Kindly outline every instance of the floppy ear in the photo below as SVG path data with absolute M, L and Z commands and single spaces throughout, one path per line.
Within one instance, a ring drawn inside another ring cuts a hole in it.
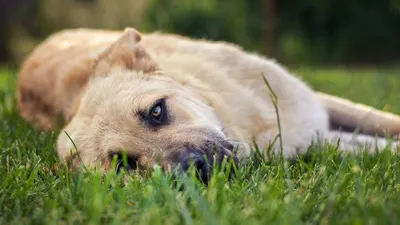
M 119 39 L 97 56 L 93 62 L 92 66 L 93 66 L 96 75 L 105 75 L 111 68 L 116 67 L 148 73 L 158 70 L 158 66 L 151 58 L 147 53 L 143 47 L 137 45 L 139 41 L 140 43 L 141 37 L 140 33 L 136 30 L 132 28 L 126 28 Z

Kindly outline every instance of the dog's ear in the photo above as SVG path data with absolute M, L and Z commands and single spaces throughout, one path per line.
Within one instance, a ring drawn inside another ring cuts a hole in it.
M 92 64 L 94 71 L 94 75 L 106 75 L 111 68 L 116 67 L 132 70 L 138 71 L 142 71 L 144 73 L 150 73 L 158 70 L 158 66 L 151 58 L 147 53 L 143 47 L 137 45 L 141 38 L 141 34 L 136 30 L 132 28 L 126 28 L 122 34 L 120 38 L 102 52 L 94 59 Z

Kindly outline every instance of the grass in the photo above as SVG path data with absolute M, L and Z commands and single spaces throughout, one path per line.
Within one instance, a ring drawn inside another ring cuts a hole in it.
M 400 224 L 400 171 L 399 158 L 387 150 L 374 156 L 364 155 L 341 155 L 335 150 L 335 146 L 313 146 L 311 154 L 292 161 L 264 160 L 255 154 L 250 162 L 239 168 L 235 178 L 231 179 L 223 172 L 215 173 L 208 186 L 201 184 L 192 176 L 178 179 L 177 183 L 167 174 L 163 174 L 158 168 L 154 168 L 152 175 L 146 177 L 136 174 L 128 175 L 124 172 L 116 174 L 112 171 L 106 174 L 94 171 L 72 173 L 58 163 L 55 147 L 57 132 L 44 134 L 37 132 L 19 117 L 15 104 L 15 73 L 3 69 L 0 74 L 0 224 L 196 224 Z M 327 70 L 299 68 L 296 72 L 303 75 L 304 79 L 318 90 L 340 95 L 390 111 L 400 113 L 398 101 L 400 92 L 394 88 L 400 82 L 399 70 L 391 69 L 348 70 L 332 69 Z M 181 183 L 186 186 L 181 192 L 175 185 Z M 54 165 L 58 167 L 56 172 Z

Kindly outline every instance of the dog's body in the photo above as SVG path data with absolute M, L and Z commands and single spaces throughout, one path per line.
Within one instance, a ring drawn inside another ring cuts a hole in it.
M 248 53 L 236 46 L 227 43 L 188 39 L 180 36 L 161 34 L 141 35 L 131 28 L 121 32 L 79 29 L 63 31 L 52 36 L 35 50 L 23 65 L 19 75 L 18 97 L 20 110 L 23 117 L 41 129 L 46 130 L 55 128 L 58 114 L 62 117 L 67 125 L 65 129 L 76 143 L 85 164 L 99 162 L 109 166 L 108 155 L 113 154 L 116 148 L 125 148 L 128 154 L 134 155 L 141 166 L 148 165 L 155 153 L 160 154 L 167 162 L 166 167 L 176 166 L 173 157 L 182 158 L 181 154 L 171 155 L 169 149 L 189 144 L 199 144 L 205 140 L 212 142 L 238 144 L 239 150 L 238 155 L 242 160 L 250 154 L 250 143 L 256 140 L 260 148 L 267 147 L 281 131 L 283 155 L 288 157 L 304 153 L 312 142 L 324 137 L 335 143 L 339 136 L 343 139 L 341 148 L 356 148 L 350 133 L 341 133 L 329 130 L 329 114 L 333 123 L 352 128 L 361 124 L 364 115 L 369 116 L 361 130 L 370 133 L 387 131 L 392 134 L 400 134 L 400 118 L 337 98 L 312 91 L 307 85 L 277 64 L 258 55 Z M 127 116 L 139 110 L 140 105 L 165 97 L 172 120 L 161 128 L 150 128 L 142 120 Z M 73 145 L 65 134 L 61 133 L 58 142 L 58 151 L 61 158 L 68 158 Z M 263 80 L 264 75 L 278 100 L 279 121 L 271 96 L 271 92 Z M 373 136 L 358 135 L 357 139 L 362 142 L 374 142 Z M 224 147 L 221 154 L 230 156 L 231 147 Z M 378 147 L 387 144 L 385 140 L 379 139 Z M 274 146 L 275 151 L 280 148 L 278 140 Z M 186 151 L 189 147 L 178 147 Z M 153 145 L 152 149 L 146 145 Z

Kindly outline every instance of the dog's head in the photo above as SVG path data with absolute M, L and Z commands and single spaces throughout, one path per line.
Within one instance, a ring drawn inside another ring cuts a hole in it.
M 179 165 L 184 171 L 191 162 L 205 173 L 214 159 L 221 161 L 224 157 L 231 158 L 233 147 L 225 138 L 220 123 L 212 109 L 202 99 L 193 92 L 164 75 L 163 72 L 140 45 L 140 34 L 133 29 L 127 29 L 117 41 L 102 53 L 96 60 L 94 72 L 87 86 L 87 90 L 83 96 L 76 114 L 64 130 L 70 137 L 62 132 L 58 139 L 58 153 L 62 159 L 73 162 L 75 166 L 81 162 L 88 166 L 100 164 L 102 168 L 109 168 L 114 155 L 121 156 L 122 151 L 126 152 L 129 165 L 134 168 L 149 168 L 157 163 L 167 170 L 172 170 Z M 78 151 L 74 148 L 72 141 L 75 143 Z

